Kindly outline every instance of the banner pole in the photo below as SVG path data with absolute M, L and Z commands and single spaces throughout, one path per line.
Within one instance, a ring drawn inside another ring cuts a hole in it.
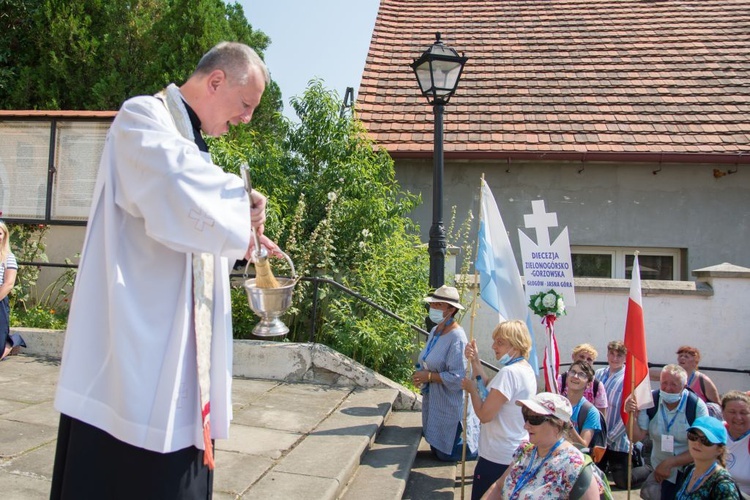
M 463 424 L 462 433 L 463 437 L 461 467 L 461 500 L 465 499 L 465 483 L 466 461 L 467 433 L 469 394 L 466 390 L 464 394 Z M 476 314 L 477 297 L 479 294 L 479 288 L 477 283 L 478 277 L 478 273 L 476 269 L 476 261 L 478 254 L 478 240 L 477 242 L 474 260 L 475 264 L 475 268 L 473 285 L 477 290 L 474 294 L 472 300 L 472 309 L 470 321 L 469 342 L 471 343 L 474 338 L 474 325 Z M 480 215 L 479 219 L 481 225 L 481 219 L 482 187 L 480 182 L 480 194 L 479 199 Z M 471 363 L 466 371 L 467 378 L 471 379 L 472 373 Z M 484 175 L 483 173 L 480 180 L 484 181 Z

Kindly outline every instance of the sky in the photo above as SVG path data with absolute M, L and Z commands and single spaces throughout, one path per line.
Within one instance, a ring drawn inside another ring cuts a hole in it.
M 284 115 L 293 120 L 298 121 L 289 103 L 290 97 L 302 95 L 309 81 L 315 78 L 321 79 L 325 88 L 333 90 L 343 99 L 347 87 L 353 87 L 356 96 L 364 67 L 380 0 L 238 0 L 252 28 L 263 32 L 271 38 L 271 43 L 264 55 L 273 80 L 279 85 L 284 101 Z

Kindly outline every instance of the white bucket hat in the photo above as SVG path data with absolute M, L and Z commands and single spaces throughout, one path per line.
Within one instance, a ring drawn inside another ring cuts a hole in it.
M 568 399 L 561 395 L 547 392 L 542 392 L 529 399 L 521 400 L 516 401 L 516 405 L 526 407 L 530 410 L 540 415 L 550 415 L 555 417 L 564 422 L 570 422 L 572 415 L 572 408 Z
M 446 303 L 460 310 L 465 309 L 459 302 L 459 294 L 456 288 L 444 285 L 443 285 L 423 300 L 426 302 L 431 303 Z

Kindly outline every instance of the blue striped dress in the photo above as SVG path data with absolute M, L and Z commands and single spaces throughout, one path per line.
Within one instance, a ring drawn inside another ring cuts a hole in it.
M 450 455 L 453 451 L 456 429 L 463 416 L 464 399 L 461 384 L 467 368 L 464 353 L 467 342 L 466 334 L 462 327 L 458 326 L 451 331 L 435 337 L 435 328 L 431 331 L 424 348 L 420 353 L 418 360 L 420 368 L 439 373 L 443 383 L 429 383 L 427 390 L 423 390 L 422 411 L 423 433 L 427 442 L 442 452 Z M 467 423 L 467 447 L 472 454 L 478 447 L 479 422 L 470 405 Z

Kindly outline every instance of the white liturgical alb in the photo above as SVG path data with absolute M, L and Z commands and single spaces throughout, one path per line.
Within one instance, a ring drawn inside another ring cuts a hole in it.
M 70 312 L 55 406 L 58 411 L 108 432 L 119 440 L 153 451 L 172 452 L 192 445 L 204 449 L 198 398 L 195 340 L 192 324 L 192 253 L 210 253 L 214 255 L 213 333 L 211 343 L 211 426 L 213 438 L 226 438 L 231 417 L 231 388 L 232 344 L 228 262 L 243 258 L 250 242 L 250 202 L 240 179 L 212 164 L 207 154 L 201 153 L 195 143 L 181 136 L 162 100 L 143 95 L 124 102 L 108 133 L 98 176 Z

